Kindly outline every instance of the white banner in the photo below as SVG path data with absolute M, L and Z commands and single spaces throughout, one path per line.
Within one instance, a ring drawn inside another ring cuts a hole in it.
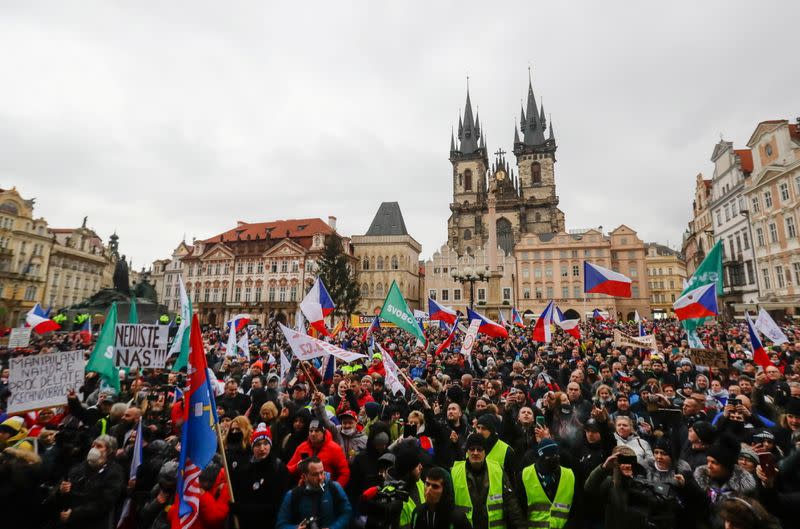
M 621 332 L 621 331 L 615 329 L 613 342 L 616 346 L 621 347 L 643 348 L 657 351 L 657 344 L 654 335 L 649 335 L 634 337 Z
M 759 312 L 758 316 L 755 322 L 755 328 L 776 345 L 780 345 L 789 341 L 785 334 L 781 330 L 766 310 L 762 308 Z
M 9 363 L 10 373 L 8 387 L 9 393 L 7 413 L 15 413 L 47 407 L 66 405 L 68 391 L 72 389 L 76 390 L 83 384 L 85 364 L 84 351 L 67 351 L 53 353 L 12 357 Z
M 30 327 L 21 327 L 19 328 L 13 328 L 10 333 L 9 337 L 9 341 L 8 348 L 21 348 L 26 347 L 30 344 L 30 340 L 32 328 Z
M 305 361 L 330 354 L 340 359 L 345 362 L 350 362 L 367 356 L 359 353 L 342 349 L 334 345 L 314 338 L 308 335 L 289 328 L 279 323 L 279 325 L 289 344 L 295 356 L 299 359 Z
M 461 354 L 468 358 L 471 356 L 471 352 L 474 346 L 475 342 L 477 338 L 478 330 L 482 321 L 478 319 L 475 319 L 470 322 L 470 325 L 463 340 L 461 350 Z
M 167 357 L 167 346 L 169 330 L 168 325 L 136 324 L 117 324 L 115 331 L 115 366 L 119 366 L 142 368 L 164 368 Z
M 386 372 L 385 385 L 391 390 L 393 394 L 397 394 L 399 392 L 405 394 L 405 387 L 401 381 L 400 381 L 398 373 L 399 369 L 389 354 L 378 344 L 376 344 L 381 353 L 384 366 Z

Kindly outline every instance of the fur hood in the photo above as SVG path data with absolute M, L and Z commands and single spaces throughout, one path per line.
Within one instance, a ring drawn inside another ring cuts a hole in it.
M 753 475 L 736 465 L 727 481 L 723 485 L 719 491 L 723 493 L 736 493 L 744 495 L 749 495 L 755 491 L 756 487 L 756 481 Z M 711 487 L 711 479 L 708 473 L 707 466 L 703 465 L 696 468 L 694 472 L 694 477 L 700 488 L 706 491 Z

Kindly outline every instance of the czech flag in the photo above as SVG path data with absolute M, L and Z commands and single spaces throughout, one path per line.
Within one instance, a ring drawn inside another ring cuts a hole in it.
M 501 310 L 499 313 L 499 318 L 500 322 L 499 323 L 503 326 L 507 328 L 510 327 L 510 324 L 506 319 Z
M 564 331 L 579 340 L 581 337 L 579 325 L 580 321 L 579 319 L 575 319 L 569 320 L 565 319 L 563 314 L 557 306 L 555 312 L 555 323 Z
M 542 343 L 550 343 L 552 338 L 551 333 L 551 326 L 553 322 L 554 302 L 551 300 L 540 315 L 534 326 L 532 337 L 533 340 Z
M 592 316 L 593 319 L 597 321 L 605 321 L 605 319 L 599 309 L 594 309 Z
M 454 309 L 440 305 L 434 300 L 428 297 L 428 306 L 429 320 L 434 320 L 443 321 L 451 325 L 456 321 L 457 313 Z
M 511 315 L 512 315 L 511 323 L 516 326 L 524 329 L 526 327 L 525 326 L 524 322 L 519 313 L 513 306 L 512 309 Z
M 597 293 L 606 294 L 615 297 L 619 297 L 628 298 L 632 297 L 631 288 L 632 280 L 624 275 L 588 262 L 584 260 L 584 293 Z
M 716 291 L 716 287 L 715 283 L 710 283 L 690 291 L 674 302 L 673 308 L 679 320 L 702 318 L 717 315 L 718 311 Z
M 508 338 L 508 331 L 501 325 L 486 317 L 468 308 L 468 320 L 471 321 L 476 319 L 481 321 L 480 325 L 478 329 L 478 333 L 482 333 L 494 338 Z
M 450 347 L 453 341 L 458 324 L 458 319 L 456 319 L 452 326 L 448 335 L 444 342 L 436 349 L 435 356 L 437 356 L 442 353 L 443 350 Z
M 757 332 L 751 319 L 749 313 L 745 312 L 746 321 L 748 326 L 748 331 L 752 349 L 753 349 L 753 361 L 764 369 L 771 364 L 769 358 L 758 336 Z
M 42 334 L 60 329 L 60 325 L 46 316 L 46 313 L 38 302 L 26 315 L 26 327 L 31 327 L 33 331 L 38 334 Z
M 322 280 L 318 277 L 312 287 L 306 295 L 300 305 L 301 310 L 311 326 L 324 336 L 331 336 L 325 325 L 324 318 L 331 314 L 334 310 L 335 306 Z
M 362 338 L 362 341 L 366 341 L 369 336 L 375 331 L 380 328 L 380 318 L 376 315 L 369 326 L 366 330 Z
M 246 314 L 238 314 L 230 318 L 232 319 L 227 322 L 227 326 L 234 325 L 235 332 L 239 332 L 248 325 L 251 320 L 250 315 Z
M 88 317 L 83 323 L 80 330 L 80 336 L 84 344 L 87 345 L 91 343 L 92 333 L 91 321 L 91 317 Z

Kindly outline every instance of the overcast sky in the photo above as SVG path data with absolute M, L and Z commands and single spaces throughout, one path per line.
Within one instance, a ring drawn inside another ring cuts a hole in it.
M 760 120 L 800 116 L 797 58 L 799 2 L 577 2 L 282 2 L 150 2 L 0 3 L 0 184 L 36 198 L 36 212 L 54 227 L 75 227 L 86 214 L 90 224 L 105 240 L 116 228 L 122 250 L 137 268 L 169 255 L 183 236 L 207 238 L 235 226 L 235 222 L 336 215 L 341 234 L 364 234 L 381 201 L 399 201 L 408 227 L 428 257 L 445 242 L 451 196 L 450 133 L 464 104 L 467 74 L 490 152 L 512 149 L 513 131 L 532 65 L 535 92 L 553 119 L 558 144 L 556 182 L 568 229 L 602 225 L 606 231 L 624 222 L 644 239 L 677 246 L 689 217 L 696 173 L 711 174 L 710 155 L 721 134 L 742 148 Z

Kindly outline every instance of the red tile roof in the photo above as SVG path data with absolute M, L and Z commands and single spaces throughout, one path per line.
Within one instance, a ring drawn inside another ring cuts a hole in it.
M 311 218 L 307 219 L 301 219 L 283 220 L 259 223 L 243 223 L 235 228 L 205 240 L 204 243 L 229 242 L 240 240 L 253 240 L 257 238 L 261 240 L 265 239 L 269 231 L 271 239 L 281 239 L 286 237 L 288 232 L 288 236 L 292 238 L 301 238 L 310 237 L 316 233 L 331 234 L 335 231 L 323 220 L 318 218 Z
M 745 173 L 751 173 L 753 170 L 753 162 L 752 151 L 749 149 L 738 149 L 733 151 L 740 157 L 742 171 Z

